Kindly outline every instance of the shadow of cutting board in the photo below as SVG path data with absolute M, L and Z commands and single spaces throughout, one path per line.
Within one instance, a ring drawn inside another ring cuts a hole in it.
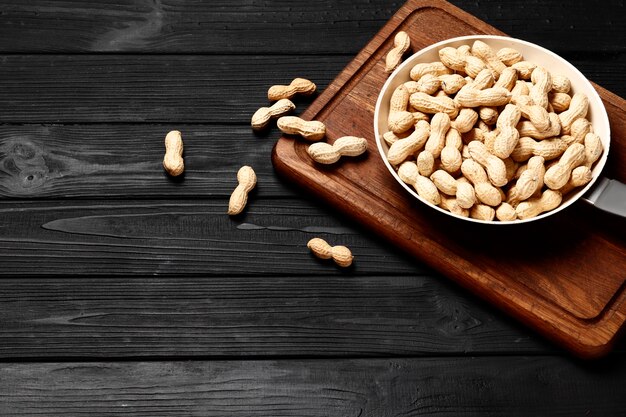
M 626 220 L 596 210 L 580 201 L 558 214 L 536 222 L 506 227 L 486 226 L 452 218 L 429 208 L 405 192 L 389 173 L 378 154 L 373 131 L 373 113 L 378 94 L 388 75 L 384 71 L 384 57 L 393 44 L 393 37 L 400 29 L 410 34 L 412 53 L 446 38 L 474 34 L 504 34 L 480 20 L 441 0 L 408 1 L 301 116 L 308 120 L 320 120 L 326 124 L 328 141 L 347 135 L 363 136 L 369 139 L 369 150 L 366 156 L 353 159 L 347 158 L 330 167 L 317 166 L 306 153 L 307 143 L 282 136 L 275 146 L 272 158 L 277 172 L 363 224 L 367 228 L 470 290 L 579 356 L 589 358 L 601 356 L 609 351 L 626 319 Z M 608 177 L 626 181 L 626 141 L 626 101 L 596 85 L 609 113 L 612 132 L 611 150 L 605 173 Z

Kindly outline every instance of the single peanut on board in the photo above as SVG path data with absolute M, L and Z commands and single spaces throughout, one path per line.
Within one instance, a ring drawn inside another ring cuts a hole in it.
M 310 95 L 316 91 L 316 85 L 308 79 L 300 78 L 296 78 L 288 85 L 275 85 L 269 88 L 268 93 L 268 98 L 270 101 L 274 101 L 282 99 L 290 99 L 297 94 Z
M 324 240 L 320 238 L 313 238 L 307 243 L 307 247 L 312 251 L 315 256 L 321 259 L 333 259 L 334 262 L 341 267 L 349 267 L 352 263 L 354 258 L 350 250 L 345 246 L 340 245 L 336 246 L 331 246 Z
M 310 145 L 307 151 L 313 160 L 322 164 L 331 164 L 336 162 L 343 156 L 357 156 L 363 154 L 367 149 L 367 140 L 363 138 L 351 136 L 345 136 L 336 140 L 332 145 L 325 142 L 318 142 Z
M 165 146 L 166 150 L 163 162 L 163 166 L 167 173 L 172 176 L 177 176 L 183 173 L 184 169 L 184 161 L 182 157 L 183 151 L 183 144 L 181 132 L 176 130 L 173 130 L 168 133 L 165 138 Z
M 403 31 L 399 31 L 394 38 L 394 47 L 390 50 L 386 56 L 385 65 L 385 72 L 390 73 L 394 71 L 400 63 L 405 52 L 409 49 L 410 45 L 410 39 L 409 34 Z
M 294 110 L 296 106 L 288 99 L 280 99 L 271 106 L 269 107 L 261 107 L 255 112 L 251 119 L 251 125 L 254 130 L 262 130 L 267 126 L 272 118 L 276 118 L 284 115 Z
M 248 194 L 256 186 L 257 178 L 255 172 L 250 166 L 243 166 L 238 170 L 237 176 L 238 184 L 231 196 L 229 201 L 228 214 L 231 215 L 236 215 L 242 212 L 246 205 L 248 200 Z
M 324 138 L 326 129 L 324 124 L 319 121 L 306 121 L 296 116 L 283 116 L 278 119 L 277 124 L 278 128 L 284 133 L 294 135 L 299 135 L 305 139 L 311 141 L 318 141 Z

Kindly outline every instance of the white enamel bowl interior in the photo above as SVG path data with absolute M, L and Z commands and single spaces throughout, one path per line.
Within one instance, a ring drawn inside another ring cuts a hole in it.
M 591 84 L 580 71 L 561 57 L 542 47 L 525 41 L 507 37 L 482 35 L 480 36 L 467 36 L 449 39 L 435 44 L 419 51 L 408 58 L 391 74 L 381 90 L 376 104 L 374 118 L 374 126 L 375 136 L 380 155 L 392 175 L 404 188 L 408 192 L 423 203 L 448 215 L 472 222 L 488 224 L 519 224 L 537 220 L 557 213 L 572 204 L 588 191 L 599 176 L 606 162 L 610 141 L 610 130 L 608 117 L 601 99 Z M 588 184 L 575 193 L 570 193 L 558 208 L 530 219 L 505 222 L 497 221 L 486 221 L 458 216 L 431 204 L 422 199 L 412 187 L 402 182 L 392 165 L 387 161 L 386 156 L 389 147 L 381 136 L 386 132 L 390 98 L 395 88 L 406 81 L 410 81 L 409 73 L 412 67 L 417 63 L 439 61 L 438 51 L 445 46 L 458 47 L 466 44 L 471 46 L 475 40 L 481 40 L 490 46 L 496 51 L 504 47 L 511 47 L 522 53 L 524 60 L 530 61 L 544 67 L 553 74 L 561 74 L 566 76 L 570 79 L 572 86 L 571 94 L 578 92 L 586 94 L 589 99 L 589 111 L 587 118 L 591 121 L 594 132 L 601 137 L 604 148 L 603 155 L 596 163 L 592 171 L 594 179 Z

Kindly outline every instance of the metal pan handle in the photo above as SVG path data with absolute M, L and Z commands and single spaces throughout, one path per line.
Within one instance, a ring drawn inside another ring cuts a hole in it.
M 597 181 L 594 187 L 585 194 L 582 199 L 602 210 L 619 216 L 626 217 L 626 185 L 618 181 L 604 177 L 600 177 Z

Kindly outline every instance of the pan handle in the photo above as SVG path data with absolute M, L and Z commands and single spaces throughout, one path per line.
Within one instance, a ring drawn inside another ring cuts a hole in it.
M 622 217 L 626 217 L 626 185 L 618 181 L 604 177 L 600 177 L 597 181 L 595 186 L 584 195 L 581 199 L 587 202 L 602 210 Z

